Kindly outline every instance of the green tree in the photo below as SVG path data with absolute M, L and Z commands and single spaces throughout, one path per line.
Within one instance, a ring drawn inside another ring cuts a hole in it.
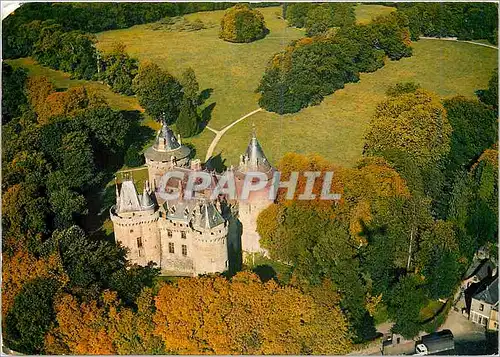
M 90 187 L 96 178 L 96 170 L 94 162 L 93 150 L 87 135 L 85 133 L 77 132 L 72 132 L 65 135 L 62 139 L 62 144 L 61 149 L 63 150 L 61 155 L 62 163 L 62 167 L 65 177 L 65 182 L 67 187 L 78 188 Z
M 478 96 L 481 101 L 486 104 L 492 106 L 498 111 L 498 69 L 495 69 L 489 81 L 488 89 L 478 91 Z
M 116 43 L 110 53 L 103 55 L 100 64 L 100 69 L 99 78 L 109 85 L 116 92 L 131 95 L 134 93 L 132 87 L 132 82 L 138 70 L 138 60 L 130 57 L 125 51 L 125 45 L 122 43 Z
M 126 139 L 131 127 L 131 123 L 118 111 L 113 110 L 107 106 L 97 106 L 99 107 L 89 108 L 77 116 L 76 120 L 79 120 L 83 125 L 89 129 L 94 151 L 104 150 L 116 152 L 124 148 L 126 144 Z
M 138 73 L 133 82 L 133 88 L 138 97 L 140 105 L 145 108 L 146 112 L 157 120 L 160 120 L 164 115 L 167 123 L 173 123 L 177 119 L 182 98 L 182 88 L 178 81 L 167 72 L 160 69 L 157 64 L 149 63 L 145 63 L 140 65 Z
M 16 351 L 26 354 L 38 354 L 43 352 L 44 336 L 48 330 L 55 316 L 53 305 L 54 296 L 57 290 L 59 285 L 56 281 L 46 278 L 38 278 L 24 285 L 22 290 L 16 297 L 13 305 L 6 317 L 4 334 L 6 345 Z
M 195 107 L 191 101 L 191 100 L 185 98 L 182 103 L 180 112 L 179 117 L 176 122 L 176 126 L 177 130 L 182 137 L 190 137 L 198 133 L 199 127 L 199 118 Z
M 333 27 L 351 26 L 355 23 L 354 5 L 346 3 L 326 3 L 310 8 L 307 14 L 307 18 L 305 22 L 306 31 L 308 36 L 312 36 L 319 35 L 326 32 Z
M 27 104 L 27 99 L 24 88 L 27 78 L 27 71 L 22 68 L 18 68 L 14 69 L 9 65 L 4 62 L 2 64 L 2 87 L 3 91 L 2 100 L 2 125 L 21 115 L 21 107 Z
M 286 9 L 285 17 L 288 22 L 289 26 L 301 28 L 305 26 L 306 21 L 308 12 L 314 5 L 310 3 L 288 3 Z
M 420 331 L 420 311 L 424 306 L 427 300 L 425 297 L 423 282 L 418 275 L 408 275 L 401 278 L 394 288 L 390 296 L 390 300 L 388 310 L 390 318 L 395 322 L 392 328 L 392 332 L 400 334 L 406 338 L 410 339 L 417 335 Z
M 414 93 L 417 89 L 421 88 L 420 85 L 413 82 L 399 82 L 394 85 L 389 87 L 386 91 L 386 95 L 391 97 L 395 97 L 403 94 L 410 93 Z
M 462 97 L 454 97 L 443 102 L 447 112 L 447 117 L 453 129 L 451 136 L 451 147 L 448 156 L 448 161 L 446 169 L 448 177 L 452 177 L 456 170 L 469 167 L 481 154 L 486 149 L 490 147 L 496 142 L 498 129 L 497 118 L 494 111 L 480 102 Z
M 58 190 L 49 194 L 49 201 L 52 210 L 55 214 L 55 226 L 58 228 L 66 228 L 73 224 L 75 218 L 81 215 L 87 214 L 87 202 L 83 196 L 65 187 L 62 187 Z
M 199 104 L 198 95 L 199 97 L 199 86 L 194 70 L 189 66 L 182 74 L 180 82 L 183 89 L 184 97 L 190 100 L 195 107 Z

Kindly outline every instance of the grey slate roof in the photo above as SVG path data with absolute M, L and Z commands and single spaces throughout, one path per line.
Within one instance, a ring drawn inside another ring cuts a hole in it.
M 202 202 L 195 200 L 171 200 L 165 202 L 163 205 L 167 218 L 173 220 L 185 222 L 185 223 L 192 222 L 195 228 L 208 229 L 213 228 L 226 222 L 213 203 L 208 201 Z
M 172 130 L 164 122 L 161 128 L 156 137 L 155 142 L 152 147 L 150 147 L 146 150 L 144 154 L 146 158 L 155 161 L 165 162 L 170 161 L 172 156 L 177 160 L 185 158 L 189 156 L 191 150 L 186 146 L 180 144 L 174 134 Z
M 172 220 L 182 221 L 187 223 L 191 220 L 196 209 L 198 205 L 195 200 L 168 200 L 163 205 L 166 213 L 166 217 Z
M 225 222 L 223 218 L 216 208 L 213 203 L 209 202 L 205 202 L 201 207 L 200 212 L 198 218 L 195 222 L 197 226 L 206 229 L 210 229 L 220 225 Z
M 498 277 L 494 279 L 494 281 L 487 285 L 482 289 L 474 295 L 474 299 L 486 302 L 487 303 L 493 305 L 497 303 L 499 299 L 498 290 Z
M 141 207 L 144 209 L 152 208 L 154 207 L 154 203 L 146 189 L 144 189 L 141 198 Z
M 465 274 L 465 279 L 467 279 L 475 275 L 477 275 L 479 282 L 488 276 L 488 270 L 486 265 L 492 265 L 491 261 L 488 259 L 483 259 L 481 260 L 474 260 L 473 264 L 471 264 Z
M 253 131 L 252 137 L 243 156 L 243 162 L 239 166 L 238 171 L 242 173 L 253 172 L 261 172 L 269 174 L 273 171 L 273 167 L 267 159 L 261 146 L 254 132 Z

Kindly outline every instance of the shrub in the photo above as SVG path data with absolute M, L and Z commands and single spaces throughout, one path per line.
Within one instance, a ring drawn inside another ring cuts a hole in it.
M 265 25 L 264 17 L 259 11 L 252 9 L 248 6 L 243 4 L 238 4 L 226 11 L 221 21 L 221 26 L 219 36 L 222 39 L 229 42 L 246 43 L 263 38 L 267 33 L 268 31 Z

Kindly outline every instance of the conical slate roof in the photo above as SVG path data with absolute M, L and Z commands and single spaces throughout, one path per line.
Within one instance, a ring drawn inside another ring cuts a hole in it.
M 238 171 L 242 173 L 253 172 L 262 172 L 271 175 L 273 168 L 267 159 L 261 146 L 254 132 L 253 131 L 252 137 L 247 147 L 245 154 L 242 156 Z
M 172 130 L 164 123 L 157 136 L 155 141 L 154 148 L 159 151 L 172 151 L 177 149 L 181 146 L 175 136 Z M 161 147 L 160 141 L 161 139 L 165 139 L 164 146 L 165 147 Z
M 190 149 L 185 146 L 180 144 L 173 132 L 164 121 L 162 127 L 159 131 L 157 135 L 153 146 L 148 148 L 145 153 L 145 157 L 150 160 L 164 162 L 172 160 L 172 157 L 177 160 L 182 159 L 188 157 L 190 153 Z
M 141 202 L 140 202 L 143 209 L 153 208 L 154 207 L 154 203 L 147 191 L 145 188 L 144 190 L 141 197 Z

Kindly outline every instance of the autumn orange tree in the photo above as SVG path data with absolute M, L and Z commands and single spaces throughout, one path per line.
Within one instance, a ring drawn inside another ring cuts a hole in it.
M 338 299 L 332 299 L 325 305 L 294 287 L 281 287 L 273 280 L 263 284 L 256 275 L 248 272 L 237 273 L 230 281 L 220 277 L 203 277 L 192 279 L 183 279 L 174 285 L 168 284 L 161 287 L 155 300 L 156 312 L 154 316 L 155 333 L 160 336 L 171 353 L 192 354 L 289 354 L 312 353 L 341 354 L 349 351 L 350 345 L 347 323 L 338 305 Z
M 371 317 L 366 307 L 374 304 L 374 297 L 380 296 L 381 290 L 371 288 L 372 282 L 383 283 L 383 279 L 366 273 L 374 274 L 385 266 L 372 264 L 378 268 L 370 269 L 359 256 L 368 254 L 368 261 L 375 263 L 374 259 L 381 254 L 372 248 L 379 246 L 372 241 L 381 228 L 395 220 L 399 222 L 390 233 L 392 245 L 386 245 L 387 252 L 381 256 L 390 260 L 391 264 L 383 263 L 389 268 L 406 267 L 408 243 L 412 232 L 403 229 L 411 200 L 410 192 L 405 181 L 387 161 L 380 157 L 370 157 L 362 159 L 355 168 L 336 167 L 318 156 L 306 156 L 295 154 L 286 154 L 278 165 L 278 170 L 283 173 L 286 180 L 292 171 L 334 171 L 334 176 L 330 189 L 334 192 L 341 194 L 341 200 L 319 200 L 324 174 L 317 179 L 312 191 L 318 194 L 317 200 L 308 201 L 292 200 L 286 200 L 285 192 L 281 192 L 276 203 L 270 206 L 259 215 L 257 222 L 257 228 L 261 238 L 261 243 L 270 253 L 272 258 L 291 264 L 294 268 L 294 274 L 312 284 L 319 284 L 322 279 L 328 278 L 332 280 L 341 294 L 341 306 L 347 310 L 356 342 L 372 337 L 375 331 L 370 325 Z M 303 177 L 298 184 L 298 194 L 302 193 L 307 181 Z M 424 228 L 417 224 L 415 230 L 419 232 Z M 400 207 L 400 211 L 391 211 L 395 207 Z

